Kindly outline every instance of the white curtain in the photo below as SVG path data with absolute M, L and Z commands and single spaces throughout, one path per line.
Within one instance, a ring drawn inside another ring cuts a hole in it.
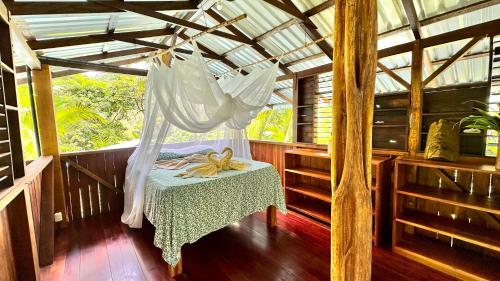
M 255 69 L 249 74 L 245 76 L 239 74 L 233 77 L 217 81 L 209 71 L 202 56 L 194 43 L 195 48 L 191 57 L 183 61 L 177 59 L 171 68 L 164 65 L 151 64 L 147 79 L 148 80 L 145 101 L 145 111 L 141 139 L 138 147 L 128 160 L 124 189 L 124 211 L 122 215 L 122 222 L 134 228 L 140 228 L 142 224 L 144 197 L 144 188 L 149 171 L 151 170 L 172 125 L 180 129 L 193 133 L 209 133 L 217 136 L 215 140 L 205 141 L 218 150 L 225 146 L 231 147 L 234 151 L 236 156 L 251 159 L 249 144 L 245 134 L 245 128 L 251 121 L 269 102 L 274 88 L 278 67 L 278 63 L 267 69 Z

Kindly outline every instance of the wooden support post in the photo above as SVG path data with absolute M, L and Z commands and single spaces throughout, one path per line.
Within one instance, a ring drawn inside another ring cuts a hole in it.
M 42 63 L 41 70 L 33 70 L 33 83 L 35 94 L 35 102 L 40 135 L 41 149 L 42 156 L 53 155 L 54 167 L 54 212 L 61 212 L 63 216 L 63 223 L 69 222 L 66 210 L 65 197 L 65 193 L 63 183 L 62 170 L 58 142 L 57 130 L 52 89 L 52 80 L 49 66 Z
M 266 213 L 267 221 L 267 227 L 272 228 L 276 227 L 277 225 L 277 210 L 275 206 L 269 206 L 267 209 Z
M 377 64 L 377 1 L 349 0 L 335 0 L 333 77 L 333 135 L 333 148 L 331 154 L 332 201 L 331 218 L 331 281 L 371 280 L 372 244 L 371 166 L 372 142 L 372 131 L 375 79 Z
M 420 142 L 421 134 L 420 136 L 422 117 L 423 89 L 422 76 L 422 60 L 423 50 L 420 45 L 420 40 L 418 40 L 413 44 L 412 55 L 411 78 L 410 109 L 410 124 L 408 142 L 408 149 L 411 156 L 415 156 L 420 150 Z

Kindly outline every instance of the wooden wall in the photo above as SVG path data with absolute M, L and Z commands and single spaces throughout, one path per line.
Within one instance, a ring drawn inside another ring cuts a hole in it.
M 51 179 L 52 167 L 52 157 L 43 157 L 29 164 L 26 169 L 26 176 L 17 179 L 12 187 L 0 191 L 0 254 L 1 258 L 0 275 L 0 280 L 39 280 L 39 265 L 50 263 L 53 256 L 53 203 Z M 49 174 L 43 172 L 49 170 Z
M 123 149 L 106 150 L 66 153 L 61 155 L 61 159 L 63 170 L 64 187 L 68 211 L 68 215 L 71 221 L 77 221 L 84 218 L 112 211 L 122 212 L 123 208 L 123 185 L 125 177 L 125 171 L 128 159 L 135 148 L 125 148 Z

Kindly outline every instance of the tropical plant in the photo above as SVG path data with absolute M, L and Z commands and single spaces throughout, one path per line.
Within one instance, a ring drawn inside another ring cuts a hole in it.
M 462 118 L 460 122 L 461 126 L 465 124 L 464 128 L 475 130 L 481 130 L 485 131 L 489 130 L 493 130 L 500 133 L 500 117 L 499 112 L 500 108 L 500 104 L 497 104 L 497 111 L 487 111 L 477 107 L 473 108 L 480 114 L 478 115 L 472 115 Z M 488 106 L 488 104 L 477 101 L 473 101 L 486 105 L 484 106 Z
M 480 130 L 484 131 L 493 130 L 498 136 L 500 132 L 500 104 L 496 104 L 497 108 L 496 110 L 488 111 L 477 107 L 473 108 L 480 114 L 476 115 L 472 115 L 462 118 L 459 125 L 468 129 L 464 132 L 471 132 L 473 133 Z M 497 137 L 496 152 L 493 146 L 490 154 L 487 150 L 487 155 L 491 154 L 492 156 L 496 154 L 497 155 L 496 164 L 495 163 L 496 169 L 500 169 L 500 137 Z M 468 101 L 471 102 L 476 102 L 485 105 L 488 109 L 488 104 L 482 102 L 476 101 Z M 490 149 L 490 145 L 488 145 L 488 150 Z

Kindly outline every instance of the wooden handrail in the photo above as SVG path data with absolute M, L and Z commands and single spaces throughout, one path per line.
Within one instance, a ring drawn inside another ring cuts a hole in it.
M 6 206 L 24 189 L 26 184 L 33 180 L 37 175 L 41 174 L 44 169 L 53 161 L 53 156 L 43 156 L 35 160 L 28 165 L 25 170 L 25 176 L 20 178 L 16 179 L 13 186 L 3 190 L 0 190 L 0 211 Z

